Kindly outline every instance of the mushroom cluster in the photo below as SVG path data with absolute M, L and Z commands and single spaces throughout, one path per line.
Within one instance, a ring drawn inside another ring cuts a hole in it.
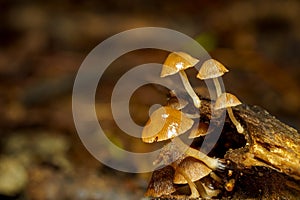
M 173 168 L 172 181 L 163 176 L 164 170 L 158 175 L 162 182 L 153 184 L 163 184 L 159 188 L 149 184 L 146 196 L 158 197 L 170 194 L 176 191 L 173 184 L 188 184 L 191 192 L 190 198 L 195 198 L 200 197 L 207 198 L 218 195 L 219 191 L 210 189 L 201 183 L 201 179 L 209 175 L 218 182 L 219 178 L 212 172 L 216 170 L 221 171 L 225 170 L 226 166 L 225 161 L 217 158 L 210 157 L 201 151 L 191 147 L 182 141 L 179 136 L 190 131 L 188 138 L 191 139 L 209 134 L 208 129 L 209 125 L 201 121 L 195 128 L 194 123 L 194 117 L 199 118 L 199 115 L 185 113 L 181 110 L 187 105 L 187 102 L 179 100 L 184 103 L 172 102 L 165 106 L 160 107 L 152 113 L 142 132 L 142 140 L 146 143 L 151 143 L 163 141 L 170 141 L 161 151 L 160 155 L 153 163 L 166 165 L 171 161 L 173 162 L 169 165 Z M 209 59 L 203 63 L 196 77 L 201 80 L 212 79 L 216 90 L 217 99 L 214 105 L 213 109 L 217 110 L 226 109 L 229 117 L 239 134 L 244 132 L 243 127 L 235 117 L 231 108 L 242 103 L 232 94 L 223 92 L 218 78 L 222 76 L 229 71 L 219 62 L 213 59 Z M 184 70 L 195 66 L 200 61 L 184 52 L 173 52 L 169 54 L 164 63 L 161 73 L 161 78 L 179 73 L 184 87 L 187 93 L 193 101 L 194 107 L 198 109 L 201 107 L 201 101 L 199 97 L 193 89 Z M 160 190 L 167 181 L 169 185 L 165 190 Z M 171 95 L 175 96 L 175 91 L 171 91 Z M 201 184 L 195 184 L 199 179 Z

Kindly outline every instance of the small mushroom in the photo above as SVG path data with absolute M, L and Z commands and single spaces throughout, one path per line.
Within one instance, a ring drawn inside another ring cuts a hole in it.
M 190 157 L 186 157 L 185 159 L 181 161 L 179 165 L 176 168 L 176 169 L 173 182 L 176 184 L 184 184 L 188 183 L 189 186 L 191 190 L 191 198 L 196 198 L 200 196 L 201 195 L 201 197 L 206 197 L 207 195 L 205 190 L 201 187 L 198 192 L 197 188 L 194 182 L 199 180 L 208 175 L 212 170 L 205 165 L 205 164 L 198 160 L 194 158 Z M 200 195 L 199 194 L 200 191 Z
M 239 134 L 244 132 L 244 129 L 234 116 L 233 112 L 231 107 L 234 107 L 238 105 L 242 104 L 237 97 L 232 94 L 228 93 L 222 93 L 218 98 L 215 103 L 215 110 L 218 110 L 226 108 L 230 119 L 235 126 Z
M 191 128 L 194 122 L 193 120 L 185 116 L 185 114 L 180 111 L 177 110 L 167 106 L 163 106 L 156 110 L 151 114 L 150 118 L 147 123 L 142 132 L 142 138 L 143 142 L 148 143 L 150 143 L 168 140 L 178 136 L 184 133 Z
M 212 59 L 209 59 L 203 63 L 197 75 L 197 78 L 202 79 L 200 80 L 212 79 L 216 88 L 217 97 L 219 97 L 222 93 L 221 87 L 219 81 L 218 82 L 218 77 L 220 77 L 224 75 L 224 73 L 228 72 L 228 69 L 225 68 L 225 66 L 216 60 Z
M 195 92 L 190 84 L 186 74 L 184 71 L 185 70 L 196 65 L 199 61 L 198 59 L 194 58 L 186 53 L 182 52 L 173 52 L 169 54 L 164 63 L 163 66 L 160 77 L 164 77 L 178 73 L 179 73 L 180 76 L 182 80 L 184 86 L 187 92 L 193 100 L 195 107 L 199 108 L 201 104 L 201 101 Z
M 209 124 L 203 122 L 199 122 L 198 126 L 194 126 L 192 129 L 188 138 L 191 139 L 192 139 L 203 136 L 207 135 L 209 132 L 208 133 Z
M 180 163 L 176 169 L 176 170 L 179 169 L 185 172 L 191 180 L 193 182 L 197 181 L 204 177 L 208 175 L 213 171 L 209 168 L 202 162 L 192 157 L 185 157 Z M 174 177 L 174 183 L 177 184 L 186 184 L 187 182 L 180 172 L 181 171 L 176 171 Z
M 203 153 L 202 152 L 190 147 L 183 142 L 178 136 L 184 133 L 189 130 L 192 126 L 194 122 L 193 120 L 185 116 L 185 114 L 180 111 L 174 109 L 170 107 L 165 106 L 158 109 L 152 113 L 142 132 L 142 138 L 143 142 L 147 143 L 151 143 L 160 141 L 164 141 L 170 139 L 173 143 L 177 147 L 179 152 L 181 152 L 186 155 L 193 157 L 203 162 L 212 169 L 218 169 L 223 170 L 226 166 L 218 159 L 212 158 Z
M 173 182 L 173 180 L 175 171 L 173 167 L 171 166 L 167 166 L 163 168 L 156 170 L 152 173 L 152 176 L 147 189 L 145 196 L 154 197 L 159 197 L 163 195 L 169 195 L 177 190 L 175 188 Z

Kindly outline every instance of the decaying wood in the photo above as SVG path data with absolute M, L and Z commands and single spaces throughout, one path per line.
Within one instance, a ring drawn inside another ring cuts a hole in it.
M 241 135 L 244 139 L 240 141 L 241 148 L 230 148 L 223 154 L 225 159 L 230 161 L 230 167 L 234 172 L 235 183 L 233 191 L 229 192 L 225 190 L 220 194 L 219 198 L 246 199 L 299 199 L 300 195 L 300 135 L 298 131 L 291 127 L 281 122 L 273 116 L 263 109 L 257 106 L 249 106 L 244 104 L 233 108 L 234 113 L 245 129 L 244 135 Z M 211 118 L 211 102 L 203 99 L 201 109 L 201 119 L 207 121 Z M 225 132 L 229 130 L 237 133 L 227 116 L 225 125 L 221 134 L 227 136 Z M 166 199 L 182 199 L 177 196 L 172 196 Z M 223 177 L 224 183 L 230 179 Z
M 244 105 L 236 109 L 236 113 L 247 127 L 247 133 L 246 138 L 249 145 L 242 149 L 244 151 L 249 151 L 241 156 L 240 150 L 227 152 L 226 158 L 246 167 L 253 166 L 265 166 L 274 169 L 298 180 L 300 180 L 300 135 L 298 131 L 281 122 L 262 108 L 255 106 L 248 106 Z

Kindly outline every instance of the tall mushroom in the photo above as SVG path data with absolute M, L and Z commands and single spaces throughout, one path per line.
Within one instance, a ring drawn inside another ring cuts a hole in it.
M 202 79 L 200 80 L 212 79 L 216 88 L 216 93 L 218 98 L 222 93 L 221 86 L 218 80 L 218 77 L 220 77 L 224 75 L 224 73 L 228 72 L 228 69 L 225 68 L 225 66 L 216 60 L 214 59 L 209 59 L 203 63 L 197 75 L 197 78 Z
M 178 136 L 184 133 L 189 130 L 192 126 L 194 122 L 193 120 L 185 116 L 185 114 L 180 111 L 174 109 L 170 107 L 165 106 L 158 109 L 152 113 L 142 132 L 142 138 L 143 142 L 147 143 L 151 143 L 171 139 L 174 144 L 175 144 L 177 149 L 184 154 L 195 158 L 203 162 L 212 169 L 218 169 L 223 170 L 226 166 L 218 159 L 212 158 L 201 152 L 195 149 L 190 147 L 183 142 Z
M 191 97 L 196 108 L 199 108 L 201 104 L 201 101 L 195 92 L 190 84 L 186 74 L 184 70 L 185 70 L 196 65 L 199 61 L 198 59 L 194 58 L 188 54 L 183 52 L 173 52 L 169 54 L 164 63 L 163 66 L 160 77 L 164 77 L 178 73 L 179 73 L 180 76 L 184 86 L 187 92 L 190 96 Z
M 230 119 L 235 126 L 239 134 L 244 132 L 244 129 L 234 116 L 233 112 L 231 107 L 235 107 L 236 106 L 242 104 L 237 97 L 232 94 L 228 93 L 222 93 L 218 98 L 215 103 L 215 107 L 214 108 L 215 110 L 224 109 L 226 108 Z

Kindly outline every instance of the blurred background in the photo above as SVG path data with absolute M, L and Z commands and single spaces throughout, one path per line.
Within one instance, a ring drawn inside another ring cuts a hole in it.
M 106 167 L 92 157 L 85 149 L 76 132 L 72 116 L 72 88 L 76 73 L 87 54 L 102 41 L 115 34 L 133 28 L 148 26 L 155 26 L 173 29 L 188 35 L 196 40 L 216 59 L 222 62 L 230 71 L 223 79 L 226 90 L 235 94 L 246 104 L 259 105 L 284 122 L 300 130 L 300 67 L 300 2 L 296 0 L 237 1 L 205 0 L 176 1 L 172 0 L 159 1 L 117 0 L 108 1 L 58 0 L 47 1 L 15 0 L 6 1 L 0 0 L 0 126 L 0 199 L 7 199 L 142 199 L 150 174 L 126 174 Z M 108 105 L 112 89 L 117 80 L 127 70 L 139 64 L 154 62 L 162 63 L 168 53 L 156 50 L 146 50 L 129 53 L 117 59 L 107 71 L 99 86 L 102 91 L 97 93 L 96 107 L 100 122 L 105 128 L 105 132 L 114 143 L 125 149 L 137 152 L 148 152 L 148 147 L 138 140 L 126 137 L 115 125 Z M 151 87 L 143 87 L 137 91 L 130 106 L 132 115 L 136 122 L 143 126 L 148 116 L 148 108 L 155 103 L 165 103 L 167 92 Z M 192 80 L 193 86 L 198 87 L 198 82 Z M 143 164 L 136 162 L 136 168 Z

